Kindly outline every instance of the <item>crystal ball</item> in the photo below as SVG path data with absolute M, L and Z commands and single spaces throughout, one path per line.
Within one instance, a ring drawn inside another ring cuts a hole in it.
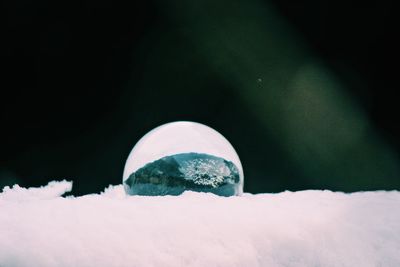
M 232 196 L 242 194 L 244 177 L 241 162 L 235 150 L 228 140 L 214 129 L 200 123 L 184 121 L 178 121 L 162 125 L 150 131 L 139 140 L 130 153 L 126 162 L 123 175 L 123 183 L 126 193 L 130 195 L 144 195 L 148 196 L 171 195 L 178 195 L 187 190 L 199 192 L 208 192 L 223 196 Z

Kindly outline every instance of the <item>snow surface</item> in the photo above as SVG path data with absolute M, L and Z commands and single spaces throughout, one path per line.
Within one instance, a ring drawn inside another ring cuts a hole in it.
M 400 266 L 400 193 L 396 191 L 361 192 L 349 194 L 327 191 L 313 191 L 285 192 L 277 194 L 244 194 L 238 197 L 219 197 L 212 194 L 187 192 L 180 196 L 151 197 L 127 196 L 122 186 L 111 186 L 102 193 L 75 197 L 61 197 L 63 193 L 71 190 L 71 182 L 53 182 L 41 188 L 6 187 L 0 195 L 0 267 L 39 266 L 93 266 L 97 267 L 130 266 L 312 266 Z

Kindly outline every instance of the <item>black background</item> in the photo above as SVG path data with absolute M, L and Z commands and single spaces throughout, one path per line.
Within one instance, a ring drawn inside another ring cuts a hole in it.
M 52 180 L 74 180 L 74 194 L 98 192 L 108 185 L 120 183 L 125 160 L 136 141 L 149 130 L 163 123 L 179 120 L 197 121 L 215 128 L 230 140 L 238 152 L 245 170 L 245 191 L 256 193 L 315 188 L 350 191 L 377 189 L 400 189 L 400 178 L 383 180 L 378 185 L 367 182 L 342 183 L 343 177 L 332 177 L 322 183 L 316 183 L 282 151 L 279 143 L 274 142 L 263 124 L 251 110 L 251 106 L 244 104 L 241 95 L 234 92 L 227 83 L 208 67 L 207 60 L 198 54 L 192 39 L 176 30 L 180 27 L 169 12 L 157 1 L 118 3 L 114 1 L 32 1 L 7 1 L 3 10 L 5 20 L 2 41 L 1 64 L 4 68 L 1 81 L 1 151 L 0 182 L 2 186 L 17 183 L 23 186 L 40 186 Z M 346 89 L 367 116 L 370 123 L 382 140 L 398 154 L 400 129 L 397 122 L 398 107 L 396 90 L 398 86 L 395 54 L 398 50 L 396 22 L 397 12 L 392 1 L 359 2 L 345 1 L 313 1 L 275 0 L 268 3 L 288 26 L 301 37 L 305 45 L 346 85 Z

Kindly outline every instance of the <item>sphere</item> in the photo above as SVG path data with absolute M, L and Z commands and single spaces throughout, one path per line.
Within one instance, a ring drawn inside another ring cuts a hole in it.
M 202 192 L 209 192 L 223 196 L 242 195 L 244 177 L 241 162 L 233 146 L 219 133 L 213 129 L 200 123 L 185 121 L 179 121 L 162 125 L 150 131 L 139 140 L 132 150 L 126 162 L 123 177 L 123 182 L 126 193 L 130 195 L 178 195 L 187 190 Z

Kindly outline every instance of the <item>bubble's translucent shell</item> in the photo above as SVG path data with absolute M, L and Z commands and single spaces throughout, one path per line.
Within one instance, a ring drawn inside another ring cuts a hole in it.
M 141 138 L 132 150 L 126 162 L 123 177 L 125 189 L 129 194 L 152 195 L 178 194 L 185 190 L 209 192 L 224 195 L 237 195 L 243 192 L 243 170 L 239 157 L 232 146 L 220 133 L 209 127 L 199 123 L 183 121 L 164 124 L 154 129 Z

